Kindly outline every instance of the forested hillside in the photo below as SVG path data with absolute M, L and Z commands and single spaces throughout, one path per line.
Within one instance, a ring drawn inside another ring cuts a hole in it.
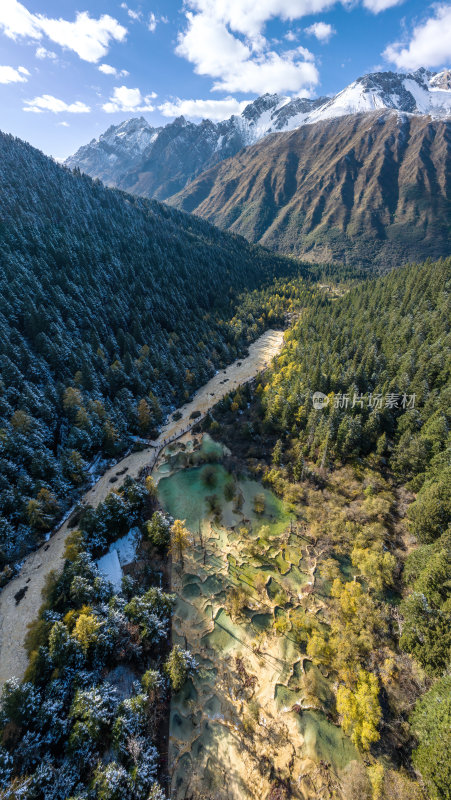
M 260 467 L 267 483 L 286 499 L 301 518 L 317 559 L 315 590 L 320 608 L 318 614 L 311 595 L 302 621 L 293 621 L 291 631 L 303 651 L 334 683 L 337 720 L 366 757 L 367 770 L 357 764 L 342 778 L 344 798 L 381 798 L 450 800 L 449 729 L 450 600 L 449 585 L 450 564 L 451 474 L 449 455 L 451 338 L 449 333 L 451 262 L 450 258 L 438 262 L 412 265 L 353 289 L 335 301 L 318 296 L 287 336 L 286 345 L 273 370 L 257 385 L 254 413 L 237 436 L 252 434 L 253 455 L 264 454 L 273 441 L 272 464 Z M 322 408 L 313 408 L 312 395 L 322 393 Z
M 223 228 L 239 233 L 278 252 L 309 259 L 313 262 L 341 262 L 386 270 L 407 261 L 448 255 L 450 232 L 450 121 L 380 110 L 365 114 L 356 114 L 306 125 L 290 133 L 274 134 L 202 173 L 168 201 L 177 207 L 196 214 Z
M 324 465 L 353 456 L 366 455 L 377 447 L 380 454 L 389 459 L 390 467 L 401 480 L 414 480 L 419 489 L 447 441 L 450 401 L 451 340 L 448 328 L 450 316 L 449 288 L 451 261 L 447 259 L 433 264 L 413 265 L 394 271 L 385 277 L 354 288 L 336 302 L 327 301 L 321 297 L 304 313 L 302 319 L 287 335 L 286 348 L 278 360 L 278 368 L 265 388 L 263 403 L 268 421 L 274 419 L 281 431 L 290 430 L 297 439 L 300 463 L 304 456 Z M 322 392 L 331 398 L 323 410 L 314 410 L 311 397 L 313 392 Z
M 50 529 L 76 489 L 86 482 L 89 464 L 98 452 L 112 457 L 123 449 L 132 434 L 150 435 L 166 410 L 182 401 L 218 367 L 232 360 L 265 323 L 231 327 L 227 321 L 235 313 L 234 300 L 240 291 L 258 286 L 273 276 L 293 269 L 290 263 L 248 245 L 243 239 L 219 232 L 206 223 L 160 205 L 104 188 L 100 183 L 63 168 L 19 140 L 0 135 L 0 245 L 1 270 L 0 349 L 1 375 L 0 410 L 0 569 L 14 561 Z

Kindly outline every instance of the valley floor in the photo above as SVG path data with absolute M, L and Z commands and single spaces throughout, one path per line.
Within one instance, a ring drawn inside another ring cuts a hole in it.
M 107 470 L 97 483 L 83 497 L 82 502 L 97 507 L 112 489 L 121 485 L 126 476 L 137 477 L 141 470 L 155 465 L 160 450 L 168 440 L 174 440 L 191 427 L 213 407 L 226 394 L 246 382 L 267 367 L 273 357 L 280 351 L 283 341 L 283 331 L 267 330 L 257 341 L 250 345 L 248 356 L 231 364 L 227 369 L 218 373 L 206 384 L 198 390 L 191 401 L 179 409 L 181 416 L 178 420 L 171 419 L 162 429 L 159 437 L 152 445 L 138 452 L 133 452 Z M 11 677 L 22 678 L 27 666 L 27 655 L 24 644 L 28 626 L 36 618 L 41 602 L 41 594 L 50 570 L 62 570 L 65 541 L 69 531 L 70 518 L 50 537 L 49 541 L 25 559 L 19 575 L 8 583 L 0 595 L 0 687 Z M 196 411 L 200 416 L 191 418 Z
M 188 439 L 165 450 L 157 471 L 160 504 L 174 517 L 184 519 L 194 538 L 182 565 L 173 558 L 171 588 L 177 597 L 172 626 L 173 642 L 189 649 L 198 662 L 198 671 L 171 700 L 169 763 L 172 800 L 190 797 L 223 800 L 254 800 L 290 786 L 291 798 L 315 798 L 319 789 L 338 781 L 338 776 L 348 764 L 361 758 L 349 739 L 324 711 L 331 705 L 333 695 L 327 679 L 304 653 L 293 631 L 293 621 L 304 614 L 306 602 L 312 612 L 321 615 L 323 603 L 317 589 L 317 556 L 287 504 L 256 480 L 229 470 L 219 462 L 229 452 L 205 434 L 199 448 L 199 441 Z M 320 687 L 320 699 L 311 697 L 305 689 L 309 681 Z M 184 466 L 191 451 L 203 466 Z M 319 774 L 317 765 L 323 761 L 330 765 L 330 774 Z

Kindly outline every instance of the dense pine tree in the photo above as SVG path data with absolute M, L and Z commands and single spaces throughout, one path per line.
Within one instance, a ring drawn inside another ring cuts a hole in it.
M 113 457 L 129 443 L 131 434 L 148 436 L 161 421 L 165 411 L 183 401 L 219 367 L 234 359 L 262 328 L 264 323 L 229 325 L 238 292 L 258 286 L 279 273 L 293 271 L 293 264 L 247 244 L 242 238 L 222 233 L 204 222 L 157 204 L 104 188 L 101 183 L 61 167 L 30 146 L 9 136 L 0 135 L 0 367 L 0 570 L 25 553 L 52 526 L 74 492 L 85 485 L 90 463 L 98 452 Z

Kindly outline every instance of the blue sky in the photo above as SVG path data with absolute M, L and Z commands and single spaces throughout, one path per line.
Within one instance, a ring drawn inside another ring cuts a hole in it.
M 451 65 L 451 3 L 420 0 L 189 0 L 76 0 L 0 0 L 0 94 L 2 114 L 0 128 L 24 139 L 57 158 L 63 158 L 113 124 L 141 114 L 154 126 L 169 122 L 181 113 L 195 121 L 205 116 L 222 119 L 239 112 L 246 102 L 267 91 L 293 96 L 315 96 L 335 93 L 360 75 L 376 70 L 412 71 L 422 66 L 435 70 Z

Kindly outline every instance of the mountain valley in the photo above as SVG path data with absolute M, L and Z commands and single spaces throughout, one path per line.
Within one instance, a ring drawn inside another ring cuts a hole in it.
M 376 72 L 357 79 L 335 96 L 314 98 L 265 93 L 228 120 L 193 123 L 182 117 L 155 127 L 139 116 L 114 125 L 61 164 L 21 140 L 0 132 L 0 796 L 3 800 L 451 800 L 451 691 L 450 664 L 451 473 L 449 455 L 451 419 L 451 71 L 419 69 L 410 73 Z M 125 86 L 113 97 L 138 113 L 151 113 L 155 96 Z M 129 74 L 102 62 L 103 81 Z M 125 17 L 138 23 L 142 13 L 121 5 Z M 97 22 L 79 13 L 75 25 Z M 146 30 L 167 21 L 153 15 Z M 86 112 L 78 100 L 67 114 Z M 119 113 L 111 98 L 101 108 Z

